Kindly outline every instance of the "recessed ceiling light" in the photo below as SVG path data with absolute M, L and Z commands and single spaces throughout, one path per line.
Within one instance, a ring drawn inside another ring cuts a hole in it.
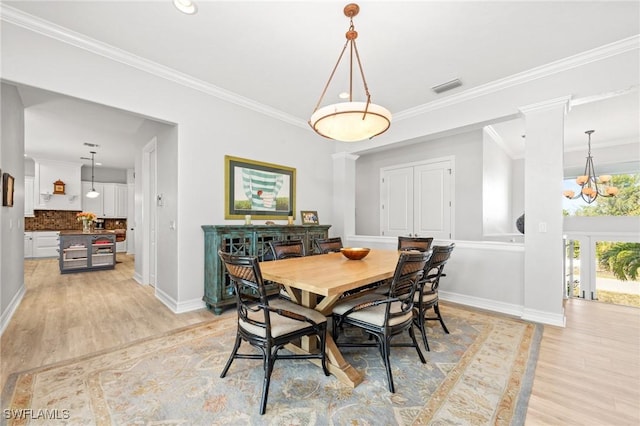
M 347 92 L 342 92 L 337 96 L 341 99 L 348 99 L 349 97 L 349 93 Z
M 100 162 L 96 162 L 95 164 L 96 166 L 100 166 L 103 164 Z
M 173 3 L 176 8 L 183 13 L 191 15 L 196 13 L 197 12 L 197 8 L 196 4 L 192 1 L 188 0 L 173 0 Z

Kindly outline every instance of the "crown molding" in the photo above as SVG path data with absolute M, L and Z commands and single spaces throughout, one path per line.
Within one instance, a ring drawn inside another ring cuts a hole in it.
M 304 129 L 311 130 L 306 121 L 191 76 L 94 39 L 0 3 L 0 20 L 26 29 L 91 52 L 198 91 Z M 447 97 L 443 99 L 417 106 L 394 114 L 394 122 L 412 118 L 425 113 L 461 103 L 505 89 L 539 79 L 640 48 L 640 35 L 636 35 L 603 46 L 476 87 Z
M 493 140 L 497 145 L 501 147 L 506 154 L 512 159 L 518 158 L 518 154 L 511 148 L 509 146 L 504 140 L 496 131 L 493 126 L 489 125 L 483 128 L 483 129 L 487 136 Z
M 130 53 L 53 23 L 23 12 L 10 6 L 0 4 L 0 20 L 43 35 L 48 37 L 132 67 L 164 79 L 215 97 L 227 102 L 246 108 L 276 119 L 309 130 L 308 122 L 235 93 L 216 86 L 173 69 Z
M 563 96 L 553 99 L 547 100 L 530 105 L 522 106 L 518 108 L 521 113 L 526 115 L 526 114 L 553 109 L 560 107 L 564 108 L 564 112 L 566 115 L 569 111 L 571 96 Z
M 354 161 L 358 159 L 360 157 L 359 155 L 343 151 L 332 154 L 332 159 L 336 160 L 345 159 L 350 161 Z
M 555 74 L 625 53 L 629 51 L 640 49 L 640 35 L 636 35 L 584 52 L 556 61 L 501 79 L 449 96 L 441 100 L 431 102 L 394 114 L 394 121 L 399 121 L 411 118 L 427 112 L 454 105 L 515 86 L 523 84 Z

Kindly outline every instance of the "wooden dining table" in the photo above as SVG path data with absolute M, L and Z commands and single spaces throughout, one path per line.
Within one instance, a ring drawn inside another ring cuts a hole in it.
M 330 315 L 334 306 L 345 293 L 393 277 L 400 253 L 396 250 L 372 249 L 366 258 L 359 260 L 349 260 L 340 253 L 333 253 L 272 261 L 260 262 L 260 268 L 264 279 L 279 283 L 284 286 L 292 301 L 304 306 L 315 309 L 325 315 Z M 330 333 L 327 333 L 326 350 L 329 371 L 344 383 L 354 387 L 363 381 L 363 374 L 359 372 L 345 360 Z M 316 339 L 304 338 L 299 346 L 288 345 L 288 349 L 298 353 L 313 352 L 316 348 Z M 311 360 L 319 365 L 320 360 Z

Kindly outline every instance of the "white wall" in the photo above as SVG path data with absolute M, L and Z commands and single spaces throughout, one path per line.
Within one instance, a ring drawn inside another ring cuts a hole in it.
M 511 196 L 512 202 L 512 214 L 511 221 L 512 225 L 511 232 L 518 232 L 515 223 L 518 217 L 524 213 L 524 159 L 516 159 L 512 161 L 512 192 Z
M 503 149 L 492 137 L 490 133 L 483 131 L 482 182 L 483 224 L 483 235 L 497 235 L 510 233 L 512 229 L 511 221 L 512 213 L 512 204 L 511 200 L 512 188 L 512 160 Z
M 1 110 L 0 168 L 3 173 L 8 173 L 15 178 L 14 186 L 14 207 L 0 207 L 0 331 L 4 331 L 10 319 L 25 293 L 24 282 L 24 265 L 23 261 L 24 247 L 24 108 L 17 90 L 14 86 L 2 83 L 0 88 Z
M 563 218 L 563 231 L 573 233 L 587 231 L 591 233 L 602 233 L 613 234 L 626 233 L 635 234 L 637 238 L 640 238 L 640 217 L 616 217 L 608 216 L 590 217 L 568 216 Z
M 379 235 L 380 221 L 379 179 L 380 168 L 448 156 L 455 156 L 455 199 L 454 238 L 466 240 L 482 240 L 482 160 L 482 130 L 475 130 L 466 133 L 430 140 L 426 140 L 370 154 L 363 154 L 356 160 L 356 235 Z
M 127 169 L 121 169 L 98 166 L 94 166 L 94 182 L 113 183 L 127 183 Z M 91 165 L 84 164 L 81 169 L 81 181 L 91 181 L 92 175 Z
M 597 174 L 636 173 L 640 170 L 640 141 L 636 141 L 635 143 L 597 148 L 592 148 L 592 155 L 595 169 Z M 585 166 L 587 154 L 587 143 L 585 142 L 584 149 L 564 153 L 564 165 L 565 177 L 572 178 L 583 174 Z
M 163 126 L 156 135 L 157 145 L 157 193 L 162 195 L 162 205 L 157 205 L 157 216 L 156 223 L 158 252 L 157 267 L 157 276 L 156 291 L 162 292 L 163 296 L 169 296 L 172 300 L 181 301 L 180 295 L 177 258 L 178 258 L 178 236 L 177 229 L 171 225 L 178 222 L 178 192 L 179 194 L 177 161 L 178 153 L 178 126 Z M 192 250 L 199 255 L 202 250 Z
M 524 248 L 523 244 L 492 242 L 458 241 L 445 268 L 446 277 L 441 280 L 439 290 L 441 299 L 479 308 L 500 312 L 511 315 L 520 316 L 524 313 L 524 277 L 522 273 L 524 265 Z M 351 236 L 346 239 L 347 245 L 394 250 L 397 246 L 397 238 L 393 237 Z M 433 245 L 448 245 L 452 241 L 434 240 Z M 446 311 L 444 315 L 446 323 Z
M 3 58 L 12 58 L 2 62 L 2 76 L 8 80 L 118 108 L 178 125 L 177 155 L 171 161 L 170 168 L 160 172 L 175 175 L 177 216 L 176 246 L 171 248 L 159 246 L 159 257 L 177 270 L 177 306 L 202 305 L 204 266 L 202 224 L 233 223 L 224 219 L 224 155 L 231 155 L 289 166 L 297 169 L 297 216 L 300 209 L 318 210 L 320 218 L 331 216 L 332 161 L 333 143 L 319 142 L 316 135 L 306 128 L 297 127 L 225 101 L 90 52 L 3 22 Z M 136 257 L 141 255 L 136 244 Z
M 94 166 L 94 182 L 115 183 L 127 183 L 127 170 L 98 166 Z M 35 163 L 33 159 L 27 158 L 24 160 L 25 176 L 35 176 Z M 91 165 L 84 164 L 81 169 L 81 181 L 91 181 Z

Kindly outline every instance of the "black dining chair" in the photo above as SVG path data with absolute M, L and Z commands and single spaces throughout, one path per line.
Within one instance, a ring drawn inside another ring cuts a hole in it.
M 299 239 L 293 239 L 291 240 L 273 240 L 269 241 L 269 245 L 272 252 L 273 259 L 278 260 L 290 258 L 303 257 L 305 256 L 305 250 L 303 241 Z M 291 300 L 290 296 L 282 285 L 280 284 L 279 297 L 289 300 Z
M 324 375 L 329 375 L 325 355 L 327 323 L 326 317 L 319 312 L 282 299 L 269 299 L 264 284 L 257 257 L 253 256 L 239 256 L 217 251 L 234 286 L 237 310 L 237 331 L 235 343 L 230 356 L 220 376 L 224 379 L 234 359 L 261 359 L 264 372 L 260 414 L 265 414 L 270 381 L 275 361 L 281 359 L 320 359 Z M 302 353 L 282 354 L 278 352 L 287 344 L 297 341 L 304 336 L 318 337 L 319 352 L 310 354 Z M 244 341 L 259 349 L 261 353 L 243 354 L 237 352 Z
M 315 245 L 317 250 L 319 254 L 325 254 L 333 252 L 340 252 L 340 249 L 343 248 L 341 237 L 331 237 L 333 238 L 319 239 L 314 240 Z
M 414 322 L 420 330 L 426 350 L 430 350 L 428 343 L 426 332 L 426 321 L 431 320 L 438 320 L 446 334 L 450 334 L 443 320 L 439 307 L 438 291 L 440 278 L 447 275 L 443 273 L 444 268 L 450 257 L 452 252 L 455 247 L 455 242 L 445 246 L 434 246 L 432 249 L 432 255 L 428 263 L 425 268 L 425 272 L 418 284 L 418 291 L 416 291 L 414 298 L 414 302 L 416 314 L 414 318 Z M 427 311 L 432 308 L 436 316 L 427 317 Z
M 305 257 L 305 250 L 303 241 L 299 239 L 292 239 L 290 240 L 273 240 L 269 241 L 269 245 L 272 251 L 273 258 L 277 260 L 295 257 Z
M 397 249 L 400 250 L 405 251 L 409 250 L 426 251 L 430 249 L 434 238 L 430 237 L 414 237 L 398 236 L 398 244 Z
M 400 251 L 409 251 L 413 250 L 423 252 L 425 252 L 429 250 L 432 244 L 434 238 L 430 237 L 414 237 L 398 236 L 398 240 L 397 249 Z M 374 291 L 379 294 L 388 294 L 390 287 L 390 280 L 386 280 L 379 283 Z
M 332 332 L 334 340 L 339 347 L 378 347 L 386 369 L 388 384 L 390 392 L 395 393 L 390 361 L 390 347 L 414 347 L 422 363 L 427 363 L 418 345 L 413 328 L 414 321 L 413 316 L 414 295 L 417 288 L 417 284 L 423 274 L 424 268 L 432 254 L 428 252 L 401 252 L 391 284 L 388 296 L 370 293 L 338 303 L 333 309 L 332 317 L 333 323 Z M 360 328 L 371 337 L 375 337 L 375 342 L 367 341 L 360 342 L 346 341 L 339 341 L 339 332 L 346 325 Z M 411 343 L 391 343 L 392 337 L 407 331 L 411 339 Z

